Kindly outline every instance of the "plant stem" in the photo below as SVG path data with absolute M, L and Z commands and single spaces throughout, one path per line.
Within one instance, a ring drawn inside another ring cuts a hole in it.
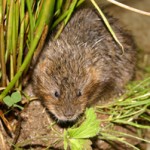
M 117 44 L 118 42 L 118 44 L 121 48 L 124 54 L 124 47 L 123 46 L 117 37 L 111 26 L 108 21 L 104 14 L 98 5 L 95 1 L 96 0 L 90 0 L 91 2 L 97 10 L 102 18 L 104 22 L 107 27 L 107 28 L 116 42 Z
M 42 9 L 41 12 L 42 13 L 41 16 L 39 24 L 37 27 L 37 28 L 33 42 L 31 45 L 30 49 L 28 53 L 23 62 L 23 63 L 14 77 L 6 88 L 1 94 L 0 97 L 0 101 L 2 101 L 2 100 L 8 93 L 13 87 L 22 74 L 26 67 L 30 61 L 32 57 L 37 45 L 42 34 L 44 28 L 47 22 L 48 23 L 50 20 L 50 24 L 53 16 L 54 7 L 55 3 L 55 0 L 45 0 L 43 3 Z
M 3 2 L 4 1 L 0 0 L 0 23 L 2 23 L 3 17 Z
M 66 10 L 53 24 L 51 28 L 51 30 L 55 28 L 68 14 L 69 12 L 69 10 Z M 77 7 L 81 5 L 85 0 L 79 0 L 76 6 Z
M 22 62 L 23 52 L 24 42 L 25 28 L 25 17 L 24 19 L 25 15 L 25 0 L 22 0 L 21 2 L 20 15 L 20 19 L 21 25 L 20 29 L 19 42 L 19 50 L 17 62 L 17 72 L 21 66 Z M 20 90 L 21 88 L 21 82 L 20 85 L 19 84 L 19 79 L 16 85 L 17 88 L 19 86 Z
M 6 86 L 6 71 L 5 58 L 4 60 L 5 56 L 4 58 L 5 51 L 4 36 L 3 21 L 3 2 L 4 1 L 0 0 L 0 57 L 1 63 L 2 77 L 2 85 L 3 87 Z
M 2 74 L 2 86 L 5 87 L 6 85 L 6 72 L 5 57 L 4 58 L 5 51 L 4 36 L 3 32 L 4 34 L 3 25 L 4 24 L 0 24 L 0 49 L 1 49 L 0 53 L 1 59 L 0 57 L 1 62 Z
M 33 42 L 34 30 L 35 22 L 34 17 L 32 13 L 32 5 L 31 0 L 26 0 L 28 10 L 29 14 L 30 24 L 30 34 L 29 39 L 31 44 Z
M 3 16 L 5 14 L 6 8 L 6 0 L 2 0 L 3 4 Z
M 11 35 L 10 37 L 11 33 L 10 34 L 11 30 L 8 29 L 12 29 L 11 25 L 10 24 L 10 18 L 9 20 L 10 16 L 9 18 L 10 6 L 10 0 L 7 0 L 6 5 L 6 24 L 7 22 L 6 26 L 7 24 L 6 37 L 6 45 L 5 58 L 5 62 L 7 62 L 8 61 L 9 53 L 10 55 L 9 46 L 11 42 Z
M 144 15 L 150 16 L 150 12 L 143 11 L 132 7 L 126 5 L 121 3 L 114 0 L 106 0 L 109 1 L 111 3 L 112 3 L 118 6 L 131 11 Z
M 10 54 L 10 80 L 12 80 L 14 76 L 14 62 L 13 55 L 14 57 L 13 50 L 13 45 L 14 35 L 13 37 L 14 33 L 14 24 L 15 20 L 14 15 L 15 13 L 13 0 L 12 0 L 10 5 L 9 18 L 9 22 L 7 30 L 8 30 L 7 43 L 8 49 L 7 49 Z

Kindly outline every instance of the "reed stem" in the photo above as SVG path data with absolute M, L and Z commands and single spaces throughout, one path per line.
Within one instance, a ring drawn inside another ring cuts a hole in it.
M 3 92 L 1 93 L 0 97 L 0 101 L 2 101 L 2 100 L 8 93 L 13 87 L 22 74 L 25 69 L 30 61 L 36 48 L 40 38 L 43 32 L 45 26 L 49 23 L 51 23 L 53 16 L 54 7 L 55 3 L 55 0 L 48 0 L 50 1 L 44 0 L 43 3 L 42 9 L 40 13 L 41 13 L 41 17 L 39 18 L 40 20 L 39 25 L 37 27 L 35 34 L 35 36 L 31 45 L 30 48 L 29 52 L 28 52 L 26 57 L 18 71 L 14 77 Z

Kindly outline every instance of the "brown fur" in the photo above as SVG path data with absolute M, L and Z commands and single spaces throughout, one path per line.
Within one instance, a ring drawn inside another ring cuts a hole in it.
M 108 102 L 109 99 L 112 99 L 113 95 L 118 94 L 123 88 L 129 80 L 133 78 L 135 63 L 136 59 L 135 58 L 136 52 L 134 44 L 131 37 L 124 31 L 122 29 L 116 20 L 111 17 L 107 17 L 116 34 L 120 41 L 123 45 L 125 49 L 125 53 L 123 55 L 121 49 L 116 43 L 108 31 L 104 24 L 102 20 L 93 10 L 89 9 L 83 9 L 77 11 L 72 18 L 63 31 L 58 39 L 54 40 L 52 35 L 49 40 L 42 52 L 40 57 L 34 70 L 32 77 L 33 86 L 35 94 L 41 99 L 50 112 L 54 114 L 58 120 L 69 121 L 76 120 L 80 114 L 84 111 L 86 107 L 90 106 L 96 102 Z

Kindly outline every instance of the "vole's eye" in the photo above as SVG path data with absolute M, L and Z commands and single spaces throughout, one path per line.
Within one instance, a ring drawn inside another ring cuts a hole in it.
M 77 90 L 77 95 L 79 98 L 82 94 L 80 90 L 78 92 Z
M 60 93 L 57 91 L 56 90 L 54 94 L 56 98 L 59 98 L 60 97 Z

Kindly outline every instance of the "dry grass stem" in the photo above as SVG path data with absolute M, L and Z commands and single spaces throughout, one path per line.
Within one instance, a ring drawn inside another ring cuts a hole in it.
M 114 0 L 106 0 L 116 5 L 131 11 L 144 15 L 150 16 L 150 12 L 143 11 L 129 6 L 121 3 Z

